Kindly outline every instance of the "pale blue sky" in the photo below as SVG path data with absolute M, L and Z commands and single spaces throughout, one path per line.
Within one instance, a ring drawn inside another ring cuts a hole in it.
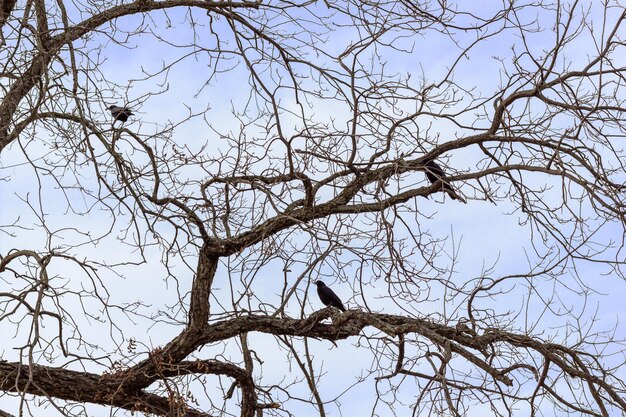
M 242 110 L 249 94 L 247 73 L 243 65 L 217 75 L 203 88 L 209 70 L 216 63 L 201 52 L 169 70 L 166 87 L 138 80 L 142 70 L 153 72 L 161 69 L 161 62 L 175 59 L 181 52 L 149 36 L 132 37 L 127 49 L 109 42 L 102 52 L 104 60 L 98 71 L 120 86 L 108 85 L 101 108 L 91 107 L 93 119 L 108 120 L 105 108 L 111 103 L 129 102 L 137 112 L 127 128 L 149 136 L 168 123 L 184 119 L 189 112 L 199 112 L 210 106 L 204 117 L 196 117 L 175 128 L 172 141 L 195 152 L 206 146 L 205 155 L 215 158 L 227 150 L 227 142 L 210 128 L 237 131 L 239 122 L 232 115 L 231 108 Z M 480 276 L 485 268 L 495 264 L 491 277 L 528 272 L 538 260 L 532 253 L 528 227 L 518 225 L 521 217 L 510 202 L 492 203 L 470 200 L 466 206 L 440 194 L 408 204 L 419 212 L 415 225 L 444 241 L 444 249 L 449 255 L 458 250 L 459 260 L 449 278 L 457 287 Z M 178 280 L 171 279 L 163 266 L 161 248 L 152 246 L 145 253 L 145 263 L 115 269 L 123 278 L 105 270 L 99 270 L 111 300 L 121 305 L 139 300 L 148 305 L 141 312 L 149 316 L 164 311 L 183 317 L 173 306 L 190 288 L 195 258 L 194 252 L 169 254 L 171 270 Z M 323 399 L 341 396 L 341 410 L 328 404 L 329 416 L 367 415 L 372 410 L 375 385 L 372 377 L 342 395 L 370 365 L 371 355 L 363 348 L 355 348 L 356 338 L 333 345 L 326 341 L 310 341 L 317 364 L 323 363 L 325 373 L 320 382 Z M 533 280 L 534 295 L 556 293 L 563 304 L 582 314 L 581 322 L 588 322 L 597 311 L 598 329 L 616 328 L 616 340 L 626 337 L 626 328 L 618 321 L 623 314 L 624 282 L 615 276 L 606 276 L 606 265 L 579 261 L 576 266 L 580 280 L 599 293 L 589 293 L 585 305 L 565 287 L 579 288 L 574 277 L 566 274 L 563 285 L 541 279 Z M 401 43 L 414 52 L 402 54 L 383 47 L 379 51 L 388 66 L 388 73 L 411 74 L 416 86 L 423 75 L 430 82 L 438 82 L 457 57 L 460 50 L 443 35 L 406 39 Z M 520 51 L 520 39 L 514 31 L 508 31 L 487 41 L 460 60 L 453 74 L 457 83 L 486 97 L 499 90 L 501 65 L 493 56 L 501 57 L 507 68 L 511 68 L 512 47 Z M 0 156 L 0 178 L 11 179 L 0 183 L 0 227 L 16 221 L 27 228 L 38 221 L 24 200 L 37 202 L 38 184 L 16 143 Z M 83 337 L 98 345 L 104 352 L 113 353 L 118 342 L 123 349 L 129 337 L 150 348 L 161 345 L 177 334 L 183 327 L 157 324 L 147 329 L 141 318 L 126 319 L 122 312 L 113 310 L 113 320 L 120 323 L 125 336 L 92 319 L 84 328 Z M 105 233 L 112 224 L 108 212 L 97 209 L 85 216 L 68 213 L 61 194 L 51 179 L 44 176 L 41 194 L 49 224 L 59 229 L 72 227 L 95 234 Z M 141 261 L 140 253 L 132 252 L 123 239 L 134 240 L 133 230 L 124 236 L 120 231 L 128 217 L 121 216 L 113 235 L 102 240 L 97 246 L 89 244 L 70 250 L 78 258 L 87 257 L 108 262 Z M 280 383 L 282 379 L 300 377 L 284 362 L 284 354 L 276 356 L 276 345 L 270 336 L 252 335 L 258 355 L 267 362 L 260 373 L 264 385 Z M 253 293 L 264 303 L 279 304 L 283 263 L 275 261 L 259 270 Z M 351 308 L 362 308 L 360 295 L 353 297 L 358 268 L 352 263 L 356 258 L 345 250 L 341 259 L 346 261 L 336 280 L 325 279 Z M 512 326 L 521 329 L 541 317 L 541 324 L 534 333 L 562 339 L 565 320 L 549 313 L 542 315 L 542 303 L 537 299 L 527 312 L 528 322 L 518 318 Z M 498 313 L 522 310 L 529 290 L 517 280 L 516 286 L 506 283 L 501 288 L 508 293 L 481 302 Z M 16 236 L 0 235 L 0 254 L 5 254 L 13 248 L 46 249 L 46 236 L 39 230 L 7 229 Z M 446 300 L 443 288 L 434 284 L 428 301 L 407 307 L 415 312 L 456 319 L 455 303 Z M 389 301 L 385 283 L 380 279 L 365 287 L 367 304 L 373 310 L 397 314 L 400 310 Z M 314 102 L 315 107 L 307 110 L 323 121 L 333 118 L 342 129 L 349 119 L 349 109 L 339 103 Z M 192 40 L 183 10 L 167 12 L 173 26 L 164 33 L 169 42 L 183 43 Z M 448 165 L 458 170 L 475 170 L 480 153 L 470 150 L 445 154 Z M 442 141 L 469 134 L 448 122 L 417 119 L 420 130 L 430 125 Z M 566 55 L 574 67 L 594 53 L 586 33 L 568 48 Z M 223 263 L 217 273 L 214 296 L 230 306 L 229 279 Z M 327 46 L 339 51 L 351 41 L 354 29 L 346 26 L 327 38 Z M 597 242 L 623 241 L 623 230 L 620 224 L 607 224 L 596 237 Z M 89 280 L 74 276 L 79 272 L 64 265 L 50 271 L 68 281 L 69 286 L 89 285 Z M 218 354 L 240 360 L 237 349 L 220 346 L 203 348 L 197 357 L 208 358 Z M 398 394 L 406 403 L 398 405 L 398 415 L 408 415 L 415 393 L 407 383 Z M 531 49 L 539 52 L 551 43 L 552 35 L 544 31 L 529 38 Z M 308 254 L 293 254 L 296 261 L 288 278 L 294 281 L 305 268 Z M 49 248 L 84 239 L 69 229 L 49 244 Z M 313 288 L 309 286 L 307 314 L 321 307 Z M 313 415 L 315 411 L 292 400 L 289 405 L 296 415 Z M 84 209 L 92 204 L 74 192 L 69 196 L 73 204 Z M 486 16 L 495 2 L 482 2 L 470 6 Z M 297 108 L 289 90 L 282 95 L 285 108 Z M 2 396 L 0 408 L 11 412 L 16 401 Z M 215 47 L 214 37 L 199 29 L 206 38 L 198 42 L 205 47 Z M 204 171 L 187 170 L 183 173 L 199 181 L 208 175 Z M 15 352 L 0 345 L 0 355 L 7 360 L 15 360 Z M 0 333 L 14 334 L 14 324 L 0 321 Z M 139 20 L 125 17 L 117 23 L 132 30 Z M 166 20 L 161 11 L 153 14 L 154 25 L 163 28 Z M 296 120 L 286 116 L 285 130 L 292 132 L 299 128 Z M 300 313 L 299 304 L 291 302 L 286 311 L 295 318 Z M 109 414 L 102 407 L 87 406 L 93 416 Z M 325 276 L 337 274 L 330 263 L 319 267 Z M 98 34 L 88 43 L 93 46 L 106 41 L 106 35 Z M 85 168 L 83 181 L 93 186 L 93 174 Z M 29 154 L 45 153 L 40 145 L 30 145 Z M 224 20 L 217 23 L 221 36 L 228 37 Z M 208 23 L 204 12 L 193 12 L 200 23 Z M 461 37 L 461 48 L 473 41 L 472 35 Z M 531 10 L 521 17 L 531 23 L 536 13 Z M 476 407 L 469 415 L 480 415 L 486 411 Z M 444 256 L 438 260 L 441 266 L 451 267 Z M 307 285 L 304 280 L 298 288 L 300 298 Z M 387 408 L 376 408 L 380 416 L 388 415 Z M 472 114 L 466 114 L 461 121 L 471 123 Z M 398 237 L 406 237 L 406 231 L 397 227 Z M 27 329 L 19 330 L 17 338 L 25 338 Z M 335 65 L 316 57 L 316 64 Z M 307 398 L 304 383 L 297 392 Z M 549 17 L 539 25 L 549 30 Z M 224 70 L 233 64 L 227 61 L 219 63 Z M 0 291 L 8 284 L 0 278 Z M 162 147 L 158 139 L 153 139 L 156 148 Z M 471 189 L 465 186 L 462 190 L 471 196 Z M 91 305 L 94 315 L 101 307 Z M 411 178 L 423 181 L 421 173 Z M 235 411 L 232 400 L 227 409 Z M 250 141 L 256 128 L 250 128 Z M 79 315 L 74 319 L 87 322 Z

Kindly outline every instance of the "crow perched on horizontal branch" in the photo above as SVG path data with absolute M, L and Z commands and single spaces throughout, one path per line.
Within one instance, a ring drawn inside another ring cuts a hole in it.
M 122 122 L 122 123 L 127 121 L 129 116 L 133 115 L 132 110 L 126 107 L 121 107 L 116 105 L 112 105 L 107 108 L 111 111 L 111 113 L 114 119 L 114 123 L 118 120 Z
M 339 298 L 330 288 L 325 285 L 322 281 L 319 280 L 314 283 L 317 285 L 317 292 L 320 299 L 324 305 L 329 306 L 333 306 L 343 311 L 346 311 L 346 309 Z
M 442 181 L 442 191 L 446 192 L 452 199 L 462 201 L 460 202 L 467 203 L 462 197 L 457 194 L 450 184 L 446 179 L 446 176 L 443 170 L 433 159 L 425 163 L 425 173 L 427 178 L 430 182 L 432 184 L 440 180 Z

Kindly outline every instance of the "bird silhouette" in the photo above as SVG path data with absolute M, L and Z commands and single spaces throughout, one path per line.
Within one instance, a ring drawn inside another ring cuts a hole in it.
M 127 121 L 129 117 L 129 116 L 133 115 L 132 110 L 126 107 L 121 107 L 116 105 L 112 105 L 108 107 L 114 119 L 114 123 L 118 120 L 122 122 L 122 123 Z
M 317 285 L 317 292 L 320 299 L 324 305 L 329 306 L 333 306 L 343 311 L 346 311 L 346 309 L 341 301 L 337 295 L 327 286 L 321 281 L 319 280 L 314 283 Z
M 425 173 L 427 178 L 432 185 L 441 179 L 442 185 L 442 191 L 446 192 L 453 200 L 458 200 L 465 203 L 466 202 L 462 197 L 457 194 L 450 184 L 446 179 L 446 175 L 443 170 L 434 160 L 430 160 L 424 164 L 425 168 Z

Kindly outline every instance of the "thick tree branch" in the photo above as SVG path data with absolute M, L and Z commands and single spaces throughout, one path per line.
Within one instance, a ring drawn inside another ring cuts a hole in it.
M 234 338 L 247 332 L 258 332 L 280 336 L 310 337 L 334 341 L 357 336 L 367 327 L 371 326 L 388 335 L 394 337 L 415 334 L 423 337 L 443 349 L 449 349 L 483 371 L 495 381 L 510 385 L 514 382 L 507 374 L 523 366 L 500 368 L 481 359 L 488 346 L 496 344 L 506 344 L 519 349 L 530 349 L 544 357 L 570 376 L 581 380 L 598 390 L 602 390 L 615 402 L 626 409 L 626 404 L 607 381 L 591 372 L 581 360 L 579 353 L 561 345 L 543 342 L 530 336 L 492 329 L 479 334 L 436 323 L 427 319 L 354 311 L 339 313 L 331 307 L 315 312 L 305 319 L 280 318 L 254 315 L 239 317 L 210 324 L 200 333 L 188 329 L 166 347 L 151 352 L 149 359 L 129 369 L 113 374 L 98 375 L 36 365 L 32 366 L 33 376 L 32 383 L 28 383 L 28 368 L 19 363 L 0 363 L 0 390 L 26 392 L 36 395 L 48 395 L 67 400 L 112 405 L 127 409 L 142 410 L 165 416 L 167 400 L 141 391 L 154 382 L 165 377 L 192 374 L 224 374 L 238 381 L 243 391 L 242 416 L 252 416 L 251 411 L 257 407 L 254 383 L 250 374 L 234 365 L 214 360 L 194 361 L 182 361 L 182 352 L 191 352 L 205 345 Z M 200 412 L 188 410 L 189 416 L 206 416 Z M 564 358 L 564 354 L 574 359 L 570 362 Z M 332 323 L 321 322 L 330 318 Z
M 153 1 L 146 0 L 124 4 L 110 8 L 69 28 L 62 33 L 50 38 L 47 33 L 47 27 L 45 23 L 45 17 L 38 19 L 39 29 L 46 32 L 38 34 L 44 38 L 44 47 L 34 57 L 26 69 L 12 85 L 0 103 L 0 152 L 18 136 L 9 131 L 14 114 L 22 100 L 41 79 L 47 69 L 49 64 L 55 55 L 65 45 L 73 42 L 104 24 L 124 16 L 177 7 L 196 7 L 208 10 L 223 8 L 229 9 L 234 8 L 259 8 L 260 2 L 229 2 L 198 0 L 175 0 Z M 13 5 L 9 4 L 3 4 L 3 14 L 6 5 L 7 10 L 12 9 Z M 43 7 L 43 2 L 37 2 L 39 12 Z
M 0 389 L 4 391 L 26 393 L 41 396 L 49 396 L 64 400 L 113 406 L 129 410 L 165 416 L 172 415 L 171 410 L 172 404 L 170 399 L 144 392 L 119 389 L 125 374 L 101 375 L 36 365 L 27 366 L 19 363 L 0 362 Z M 192 417 L 210 417 L 209 414 L 184 406 L 184 415 Z M 29 379 L 29 372 L 32 372 L 32 379 Z

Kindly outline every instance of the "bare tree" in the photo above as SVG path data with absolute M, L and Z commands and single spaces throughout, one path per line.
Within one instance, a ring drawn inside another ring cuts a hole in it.
M 0 415 L 20 415 L 93 415 L 138 413 L 167 416 L 266 415 L 414 415 L 625 415 L 626 389 L 620 328 L 600 319 L 612 316 L 596 292 L 604 290 L 601 273 L 618 289 L 624 277 L 626 204 L 624 7 L 617 1 L 556 3 L 539 1 L 486 2 L 350 1 L 315 2 L 171 0 L 103 1 L 3 1 L 0 8 L 2 87 L 0 106 Z M 312 283 L 319 278 L 331 286 L 349 308 L 346 313 L 319 303 Z M 125 124 L 108 114 L 109 105 L 127 106 L 134 113 Z

